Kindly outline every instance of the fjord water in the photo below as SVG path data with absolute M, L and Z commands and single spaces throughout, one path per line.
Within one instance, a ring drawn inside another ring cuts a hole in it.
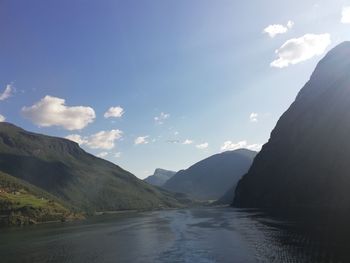
M 349 262 L 349 256 L 347 256 L 346 247 L 337 246 L 336 242 L 305 233 L 293 223 L 273 218 L 255 210 L 239 210 L 231 208 L 196 208 L 198 209 L 160 211 L 139 213 L 129 213 L 96 217 L 86 221 L 60 224 L 54 224 L 0 230 L 0 256 L 1 262 L 38 262 L 82 262 L 86 263 L 95 262 L 196 262 L 202 263 L 227 262 L 240 262 L 244 263 L 257 262 L 319 262 Z

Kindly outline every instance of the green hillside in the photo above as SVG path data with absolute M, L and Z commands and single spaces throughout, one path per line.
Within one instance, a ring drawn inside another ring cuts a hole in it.
M 15 225 L 32 224 L 50 221 L 64 221 L 72 219 L 81 218 L 81 214 L 75 214 L 71 212 L 72 208 L 60 201 L 55 197 L 48 193 L 30 184 L 4 173 L 0 172 L 0 226 L 5 225 Z
M 66 139 L 53 137 L 32 133 L 8 123 L 0 123 L 0 170 L 30 183 L 58 197 L 73 206 L 88 212 L 115 210 L 142 209 L 153 209 L 169 207 L 178 207 L 183 206 L 173 194 L 150 185 L 140 180 L 130 173 L 112 163 L 87 153 L 76 143 Z

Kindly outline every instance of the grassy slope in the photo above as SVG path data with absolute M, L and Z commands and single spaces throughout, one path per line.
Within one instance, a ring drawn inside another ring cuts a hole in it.
M 49 192 L 74 206 L 89 212 L 109 210 L 144 209 L 150 209 L 168 207 L 178 207 L 183 206 L 173 194 L 152 186 L 140 180 L 133 175 L 114 164 L 87 153 L 75 143 L 65 139 L 36 134 L 26 131 L 8 123 L 0 123 L 0 170 L 28 182 Z
M 61 221 L 76 218 L 79 216 L 71 212 L 71 208 L 48 193 L 30 184 L 4 173 L 0 172 L 0 225 L 19 225 L 59 220 Z

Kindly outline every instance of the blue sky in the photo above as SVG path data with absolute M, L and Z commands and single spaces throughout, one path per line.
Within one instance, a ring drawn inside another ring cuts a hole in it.
M 62 137 L 73 135 L 80 140 L 82 147 L 89 152 L 101 155 L 142 178 L 150 174 L 158 167 L 174 170 L 183 169 L 208 156 L 226 149 L 245 147 L 256 149 L 268 140 L 270 133 L 280 116 L 294 99 L 297 93 L 308 79 L 318 61 L 328 50 L 344 40 L 349 40 L 350 26 L 350 12 L 346 11 L 350 1 L 239 1 L 184 0 L 174 1 L 155 0 L 135 1 L 90 1 L 2 0 L 0 4 L 0 113 L 7 121 L 32 131 Z M 103 117 L 110 107 L 120 107 L 110 111 L 109 118 Z

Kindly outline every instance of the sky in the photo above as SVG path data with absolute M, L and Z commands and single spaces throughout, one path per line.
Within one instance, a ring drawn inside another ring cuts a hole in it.
M 36 0 L 0 0 L 0 121 L 7 121 L 33 132 L 62 137 L 78 142 L 86 151 L 117 164 L 141 178 L 151 175 L 156 167 L 177 171 L 184 169 L 204 158 L 223 151 L 244 148 L 258 150 L 269 139 L 270 133 L 281 115 L 294 100 L 298 92 L 309 78 L 317 63 L 330 49 L 343 41 L 350 40 L 350 1 L 324 0 L 283 1 L 185 0 L 170 1 L 158 0 L 102 0 L 62 0 L 58 1 Z

